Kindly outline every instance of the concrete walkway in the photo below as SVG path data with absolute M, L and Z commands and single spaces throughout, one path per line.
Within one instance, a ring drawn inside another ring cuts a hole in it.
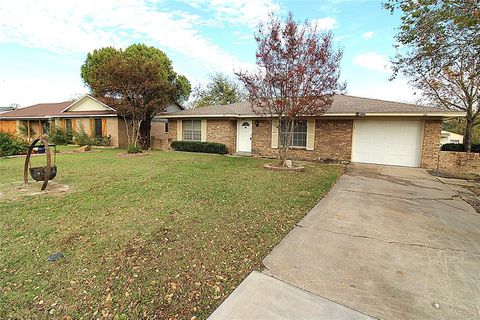
M 269 319 L 274 320 L 279 319 L 335 319 L 339 320 L 356 319 L 373 319 L 367 316 L 348 308 L 305 291 L 259 272 L 254 271 L 242 282 L 228 298 L 208 319 L 213 320 L 238 319 Z
M 222 305 L 212 318 L 233 319 L 284 318 L 307 318 L 311 319 L 338 318 L 331 313 L 336 307 L 341 319 L 357 319 L 367 315 L 383 319 L 480 319 L 480 215 L 469 205 L 459 197 L 455 189 L 420 169 L 367 165 L 350 165 L 331 191 L 282 241 L 264 260 L 265 272 L 270 284 L 266 286 L 256 277 L 247 279 Z M 242 292 L 248 296 L 255 295 L 253 300 L 241 298 Z M 286 285 L 290 288 L 284 295 L 279 288 Z M 352 314 L 352 309 L 362 313 Z M 319 306 L 313 310 L 311 304 Z

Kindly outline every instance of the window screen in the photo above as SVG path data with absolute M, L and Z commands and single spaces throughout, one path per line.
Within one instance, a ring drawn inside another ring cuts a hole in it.
M 94 119 L 95 136 L 97 137 L 101 137 L 103 132 L 102 127 L 102 119 Z
M 183 136 L 183 140 L 190 141 L 201 141 L 201 120 L 183 120 L 182 123 Z
M 303 121 L 296 121 L 294 125 L 294 132 L 293 130 L 290 146 L 293 147 L 297 147 L 304 148 L 306 147 L 307 137 L 307 122 L 302 120 Z M 284 145 L 286 142 L 286 134 L 287 136 L 286 128 L 286 124 L 282 122 L 281 129 L 281 143 Z

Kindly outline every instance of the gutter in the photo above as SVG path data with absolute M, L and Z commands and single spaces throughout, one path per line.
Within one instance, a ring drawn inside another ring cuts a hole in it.
M 467 112 L 456 112 L 452 111 L 452 112 L 415 113 L 329 113 L 321 115 L 320 117 L 465 117 Z M 158 117 L 169 119 L 182 118 L 268 118 L 269 116 L 265 115 L 247 114 L 243 115 L 239 114 L 207 114 L 202 115 L 194 114 L 196 115 L 186 114 L 172 114 L 168 115 L 163 115 Z

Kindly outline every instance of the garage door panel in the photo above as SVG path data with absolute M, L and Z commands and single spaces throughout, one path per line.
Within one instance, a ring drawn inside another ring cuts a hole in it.
M 420 158 L 420 150 L 423 125 L 423 121 L 408 121 L 364 120 L 356 120 L 354 130 L 354 139 L 352 157 L 352 161 L 359 162 L 418 167 Z

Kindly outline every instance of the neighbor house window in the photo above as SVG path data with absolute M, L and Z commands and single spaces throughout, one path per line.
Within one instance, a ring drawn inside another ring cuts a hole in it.
M 201 141 L 201 120 L 183 120 L 182 123 L 183 136 L 183 140 L 190 141 Z
M 95 135 L 97 137 L 101 137 L 103 133 L 102 120 L 103 119 L 94 119 L 94 123 Z
M 68 132 L 73 132 L 73 130 L 72 119 L 65 119 L 65 130 Z
M 50 132 L 50 121 L 48 120 L 44 120 L 46 121 L 41 121 L 42 133 L 43 134 L 49 134 Z
M 290 147 L 293 147 L 306 148 L 307 138 L 307 122 L 305 121 L 295 121 L 294 125 L 294 129 L 291 140 Z M 281 136 L 281 141 L 282 145 L 285 145 L 286 141 L 287 132 L 286 131 L 286 123 L 282 123 L 280 130 Z

